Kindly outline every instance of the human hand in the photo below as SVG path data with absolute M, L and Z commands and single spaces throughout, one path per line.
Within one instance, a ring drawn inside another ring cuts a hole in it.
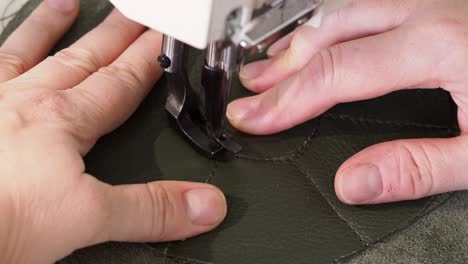
M 78 12 L 78 0 L 46 0 L 37 9 L 0 48 L 0 258 L 3 263 L 52 263 L 80 248 L 108 241 L 163 241 L 184 239 L 211 230 L 221 222 L 226 213 L 226 204 L 224 196 L 217 188 L 205 184 L 182 182 L 157 182 L 139 185 L 111 186 L 101 182 L 86 173 L 83 157 L 92 147 L 98 138 L 122 124 L 138 106 L 162 73 L 156 59 L 160 51 L 161 35 L 126 19 L 119 13 L 114 11 L 103 23 L 72 46 L 43 61 L 50 49 L 73 22 Z
M 401 89 L 416 87 L 443 88 L 450 92 L 458 107 L 459 124 L 463 134 L 459 137 L 450 139 L 423 139 L 394 141 L 370 147 L 345 162 L 338 171 L 335 180 L 335 189 L 338 196 L 343 202 L 350 204 L 371 204 L 414 199 L 445 192 L 468 189 L 468 177 L 464 174 L 467 169 L 468 149 L 468 42 L 468 2 L 464 0 L 357 0 L 327 17 L 320 29 L 304 28 L 275 44 L 269 51 L 270 59 L 245 66 L 241 72 L 241 78 L 246 87 L 260 95 L 235 101 L 228 108 L 228 118 L 235 127 L 252 134 L 270 134 L 293 127 L 323 113 L 336 104 L 373 98 Z

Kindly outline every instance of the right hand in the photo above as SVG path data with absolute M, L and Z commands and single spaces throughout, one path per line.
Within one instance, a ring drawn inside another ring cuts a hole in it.
M 461 137 L 446 139 L 424 139 L 400 140 L 376 145 L 362 151 L 344 163 L 338 171 L 335 180 L 335 191 L 342 201 L 349 204 L 373 204 L 415 199 L 446 192 L 468 189 L 468 162 L 468 0 L 357 0 L 326 17 L 321 28 L 304 28 L 293 35 L 277 43 L 269 52 L 271 58 L 244 67 L 240 75 L 245 86 L 260 95 L 237 100 L 229 105 L 227 114 L 232 124 L 244 132 L 261 135 L 274 133 L 291 128 L 323 113 L 337 104 L 374 98 L 399 90 L 416 87 L 437 88 L 442 87 L 450 93 L 458 107 L 458 120 L 462 133 Z

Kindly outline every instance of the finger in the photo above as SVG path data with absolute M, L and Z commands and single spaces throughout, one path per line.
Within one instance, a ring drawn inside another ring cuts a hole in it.
M 277 55 L 283 51 L 288 49 L 290 46 L 295 34 L 297 33 L 297 30 L 293 32 L 282 38 L 276 42 L 267 50 L 267 54 L 269 57 L 273 57 Z
M 124 122 L 135 110 L 162 74 L 162 70 L 159 65 L 156 59 L 161 49 L 162 34 L 149 30 L 133 43 L 113 64 L 98 71 L 73 89 L 66 91 L 67 96 L 76 106 L 78 110 L 76 124 L 81 128 L 86 128 L 82 135 L 88 137 L 98 138 L 114 129 Z
M 76 18 L 79 10 L 79 0 L 48 0 L 43 2 L 7 40 L 0 48 L 0 83 L 16 77 L 25 72 L 45 58 L 56 43 L 70 27 Z
M 338 43 L 373 35 L 391 30 L 402 24 L 405 20 L 409 13 L 414 1 L 406 1 L 364 0 L 362 1 L 355 1 L 350 4 L 326 17 L 322 26 L 318 29 L 311 27 L 303 27 L 294 35 L 289 48 L 278 56 L 268 60 L 268 63 L 255 63 L 243 67 L 240 76 L 243 83 L 246 87 L 255 92 L 261 93 L 271 88 L 280 82 L 285 80 L 305 66 L 317 52 Z M 277 54 L 282 50 L 276 50 Z
M 438 72 L 434 67 L 444 60 L 443 47 L 435 49 L 424 45 L 424 41 L 430 41 L 431 34 L 418 34 L 410 29 L 401 28 L 375 36 L 338 44 L 328 49 L 322 51 L 312 58 L 309 64 L 297 74 L 269 91 L 255 97 L 240 99 L 229 105 L 227 115 L 232 124 L 239 129 L 249 133 L 258 134 L 269 134 L 278 132 L 295 126 L 317 116 L 339 103 L 368 99 L 384 95 L 393 91 L 409 87 L 420 87 L 435 88 L 440 87 Z M 413 37 L 419 41 L 412 41 Z
M 154 242 L 182 240 L 211 230 L 220 224 L 225 217 L 227 210 L 226 201 L 221 191 L 213 186 L 199 183 L 177 182 L 156 182 L 148 184 L 120 186 L 113 187 L 106 192 L 109 200 L 109 220 L 104 224 L 105 236 L 99 242 L 107 241 Z
M 70 47 L 59 52 L 54 56 L 48 58 L 15 81 L 19 85 L 29 88 L 32 84 L 36 87 L 40 87 L 54 89 L 67 89 L 77 85 L 99 69 L 108 65 L 116 59 L 145 31 L 144 27 L 127 19 L 119 11 L 113 11 L 101 24 Z M 58 81 L 56 76 L 67 76 Z
M 468 178 L 464 173 L 468 168 L 466 161 L 468 157 L 466 151 L 468 137 L 451 138 L 449 139 L 429 139 L 403 140 L 385 143 L 371 147 L 353 157 L 341 166 L 336 176 L 335 187 L 338 197 L 344 202 L 350 204 L 368 204 L 385 203 L 406 200 L 411 200 L 442 193 L 468 189 Z

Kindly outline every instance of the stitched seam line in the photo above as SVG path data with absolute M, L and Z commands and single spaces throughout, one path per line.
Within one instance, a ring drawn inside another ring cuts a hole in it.
M 453 133 L 458 133 L 460 132 L 458 128 L 449 127 L 447 126 L 443 126 L 432 124 L 427 124 L 410 121 L 386 120 L 363 117 L 353 117 L 349 115 L 341 114 L 326 113 L 322 115 L 322 117 L 336 120 L 347 120 L 355 123 L 366 124 L 372 124 L 385 125 L 395 127 L 407 127 L 420 128 L 440 130 L 445 130 L 449 131 Z
M 254 161 L 275 162 L 281 162 L 294 161 L 306 153 L 314 138 L 316 136 L 319 129 L 321 125 L 321 120 L 319 117 L 317 126 L 313 130 L 311 135 L 307 137 L 305 141 L 297 148 L 288 154 L 282 156 L 274 157 L 254 157 L 246 155 L 238 154 L 235 157 L 238 159 Z
M 454 193 L 451 193 L 450 195 L 433 208 L 430 210 L 426 212 L 424 211 L 428 208 L 430 208 L 430 203 L 434 198 L 435 197 L 431 197 L 431 201 L 429 201 L 423 210 L 420 211 L 423 212 L 416 216 L 406 223 L 406 225 L 402 225 L 396 228 L 392 231 L 384 235 L 373 242 L 371 244 L 367 245 L 362 249 L 343 256 L 337 258 L 333 260 L 333 263 L 335 263 L 342 260 L 347 258 L 351 258 L 357 254 L 358 254 L 362 252 L 373 246 L 381 243 L 402 231 L 411 226 L 415 223 L 419 221 L 424 217 L 428 215 L 449 201 L 454 195 Z
M 324 113 L 318 120 L 319 123 L 312 133 L 297 149 L 285 155 L 276 157 L 255 157 L 241 154 L 237 154 L 235 158 L 239 159 L 255 161 L 267 161 L 278 162 L 295 160 L 307 151 L 309 146 L 313 139 L 316 135 L 318 130 L 321 125 L 321 118 L 326 118 L 335 120 L 339 120 L 350 121 L 356 124 L 374 124 L 400 128 L 403 127 L 425 129 L 440 130 L 444 130 L 451 134 L 458 134 L 460 133 L 459 129 L 450 127 L 431 124 L 425 124 L 411 121 L 407 121 L 385 120 L 368 118 L 360 117 L 353 117 L 348 115 L 340 114 Z
M 350 224 L 337 209 L 329 200 L 326 195 L 322 192 L 313 178 L 308 176 L 308 175 L 298 162 L 294 162 L 290 163 L 305 177 L 305 179 L 309 181 L 319 193 L 329 206 L 342 221 L 345 222 L 346 226 L 355 234 L 362 244 L 363 246 L 368 245 L 368 243 L 359 233 L 354 227 L 350 225 Z
M 147 244 L 148 243 L 143 243 L 144 246 L 150 250 L 158 253 L 162 255 L 166 258 L 171 259 L 180 260 L 192 263 L 203 264 L 213 264 L 215 263 L 200 260 L 196 259 L 189 258 L 180 256 L 170 255 L 166 250 L 162 251 L 154 248 Z
M 314 187 L 320 194 L 330 207 L 335 213 L 357 237 L 364 247 L 362 250 L 359 250 L 333 260 L 334 263 L 347 257 L 351 257 L 365 250 L 371 246 L 378 244 L 385 238 L 395 234 L 416 222 L 420 216 L 425 214 L 418 214 L 403 227 L 398 227 L 394 230 L 378 239 L 371 244 L 364 239 L 354 227 L 350 225 L 350 224 L 329 200 L 326 195 L 318 187 L 316 183 L 301 166 L 298 162 L 297 159 L 307 152 L 309 146 L 319 130 L 321 123 L 321 119 L 323 117 L 336 120 L 347 120 L 352 122 L 361 124 L 366 123 L 391 126 L 396 127 L 409 127 L 430 129 L 445 130 L 451 133 L 457 133 L 456 129 L 443 126 L 406 121 L 388 121 L 376 119 L 358 117 L 357 118 L 346 115 L 338 115 L 327 113 L 318 119 L 319 123 L 312 133 L 297 149 L 286 155 L 277 157 L 268 157 L 262 158 L 239 154 L 234 157 L 240 159 L 253 161 L 276 162 L 286 162 L 293 165 Z M 143 244 L 152 250 L 164 255 L 165 258 L 186 261 L 199 264 L 212 264 L 214 263 L 179 256 L 175 256 L 168 254 L 170 243 L 168 243 L 168 246 L 162 251 L 157 250 L 147 244 Z M 216 174 L 219 164 L 215 161 L 214 165 L 205 182 L 210 184 Z M 422 212 L 430 205 L 426 205 Z
M 219 166 L 218 162 L 216 161 L 215 160 L 212 168 L 212 169 L 208 175 L 207 180 L 206 178 L 205 183 L 210 184 L 213 179 L 216 175 L 217 170 Z

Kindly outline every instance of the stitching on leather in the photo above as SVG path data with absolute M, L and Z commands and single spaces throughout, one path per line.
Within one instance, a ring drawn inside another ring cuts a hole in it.
M 207 180 L 206 178 L 205 183 L 209 184 L 215 176 L 218 168 L 218 164 L 219 165 L 217 161 L 214 161 L 214 164 L 212 169 L 208 175 Z
M 344 262 L 342 261 L 348 262 L 354 257 L 359 254 L 361 254 L 365 251 L 380 244 L 384 245 L 382 242 L 378 242 L 368 246 L 361 250 L 355 251 L 351 253 L 341 257 L 333 260 L 331 263 L 336 264 L 340 264 L 338 263 L 344 264 Z M 385 245 L 387 246 L 402 251 L 412 257 L 413 257 L 423 264 L 427 264 L 428 262 L 423 260 L 419 257 L 407 250 L 403 248 L 398 247 L 394 245 Z
M 452 133 L 459 133 L 458 129 L 456 128 L 432 124 L 428 124 L 420 123 L 412 121 L 396 120 L 385 120 L 363 117 L 354 117 L 349 115 L 341 114 L 326 113 L 321 116 L 323 117 L 335 120 L 346 120 L 351 121 L 355 123 L 361 123 L 384 125 L 396 127 L 407 127 L 420 128 L 429 129 L 442 130 L 446 130 Z
M 255 157 L 247 155 L 240 154 L 236 154 L 235 158 L 243 160 L 257 161 L 276 162 L 280 162 L 293 160 L 307 149 L 307 147 L 311 142 L 315 134 L 311 136 L 310 136 L 295 150 L 289 153 L 282 156 L 274 157 Z
M 442 203 L 436 206 L 427 212 L 425 211 L 432 206 L 432 203 L 435 198 L 436 197 L 432 196 L 422 209 L 416 214 L 409 218 L 406 222 L 402 222 L 397 225 L 394 229 L 380 237 L 378 237 L 372 241 L 368 241 L 362 237 L 366 245 L 372 245 L 374 242 L 383 240 L 385 238 L 404 229 L 414 223 L 420 218 L 429 212 L 434 210 L 442 204 Z M 335 209 L 326 194 L 320 192 L 324 198 L 330 205 L 334 209 Z M 305 170 L 302 170 L 303 175 L 308 179 L 314 183 L 313 177 L 309 177 L 309 176 Z M 361 233 L 358 229 L 352 228 L 354 230 L 359 234 Z M 353 226 L 347 220 L 343 220 L 349 224 L 347 225 Z M 320 190 L 317 184 L 315 184 L 315 187 Z M 301 163 L 297 163 L 300 168 Z M 366 232 L 362 232 L 364 236 Z M 329 161 L 324 161 L 327 162 Z
M 179 256 L 167 254 L 169 253 L 165 251 L 167 250 L 162 251 L 154 248 L 147 244 L 148 243 L 143 243 L 143 244 L 146 248 L 150 250 L 158 253 L 163 255 L 166 259 L 175 260 L 175 261 L 179 260 L 180 261 L 184 261 L 184 263 L 188 263 L 205 264 L 214 264 L 213 262 L 209 262 L 197 259 L 190 258 Z
M 448 200 L 451 196 L 428 212 L 424 211 L 431 206 L 432 198 L 420 212 L 408 221 L 397 227 L 395 229 L 372 242 L 367 242 L 355 228 L 351 225 L 331 202 L 327 197 L 327 195 L 321 191 L 315 181 L 307 173 L 302 167 L 298 160 L 302 155 L 306 153 L 318 131 L 321 126 L 321 118 L 328 118 L 336 120 L 347 120 L 357 124 L 374 124 L 391 126 L 396 127 L 408 127 L 441 130 L 445 130 L 449 133 L 460 133 L 456 129 L 437 125 L 425 124 L 409 121 L 388 121 L 376 119 L 356 117 L 345 115 L 338 115 L 327 113 L 318 118 L 318 124 L 314 129 L 311 135 L 297 148 L 288 154 L 276 157 L 265 157 L 263 158 L 240 154 L 236 155 L 235 158 L 245 160 L 264 162 L 280 162 L 289 164 L 296 168 L 314 187 L 320 194 L 335 213 L 348 227 L 357 237 L 364 247 L 361 249 L 339 257 L 334 259 L 332 263 L 335 263 L 346 258 L 355 256 L 357 254 L 366 250 L 370 247 L 382 242 L 383 240 L 396 234 L 412 225 L 424 216 L 435 210 Z M 158 250 L 145 243 L 148 248 L 164 255 L 165 258 L 172 260 L 198 264 L 213 264 L 215 263 L 185 257 L 172 255 L 168 254 L 170 243 L 164 251 Z M 213 167 L 206 179 L 205 183 L 210 183 L 216 175 L 219 163 L 215 162 Z
M 369 244 L 364 246 L 361 250 L 358 250 L 334 259 L 332 263 L 336 263 L 347 258 L 351 258 L 356 255 L 368 249 L 373 246 L 383 242 L 387 239 L 389 239 L 393 236 L 397 235 L 400 232 L 408 228 L 423 218 L 436 210 L 440 207 L 448 202 L 456 193 L 451 193 L 445 198 L 437 205 L 430 209 L 431 210 L 425 211 L 425 210 L 431 207 L 431 202 L 436 198 L 432 196 L 426 205 L 419 215 L 415 215 L 410 221 L 406 222 L 405 225 L 402 225 L 396 228 L 392 231 L 384 235 L 373 242 Z
M 167 246 L 163 251 L 162 253 L 164 254 L 165 258 L 167 258 L 167 254 L 168 255 L 171 244 L 171 242 L 169 242 L 168 241 Z
M 385 120 L 362 117 L 354 117 L 349 115 L 341 114 L 326 113 L 317 119 L 318 123 L 311 135 L 295 150 L 289 153 L 282 156 L 274 157 L 255 157 L 247 155 L 243 155 L 242 153 L 236 155 L 235 157 L 239 159 L 249 160 L 254 161 L 268 161 L 275 162 L 294 161 L 307 151 L 312 139 L 316 136 L 319 129 L 321 125 L 321 118 L 327 118 L 335 120 L 345 120 L 350 121 L 357 124 L 374 124 L 400 128 L 405 127 L 438 130 L 444 130 L 453 135 L 455 134 L 459 134 L 460 132 L 458 128 L 443 126 L 431 124 L 427 124 L 410 121 L 399 120 Z
M 309 176 L 305 170 L 301 166 L 298 162 L 292 162 L 291 164 L 310 182 L 311 182 L 314 187 L 319 193 L 339 218 L 344 222 L 345 222 L 348 227 L 358 238 L 362 244 L 363 246 L 368 245 L 368 243 L 359 233 L 343 216 L 337 209 L 330 201 L 327 197 L 327 195 L 322 192 L 313 178 Z
M 300 157 L 307 152 L 308 148 L 311 144 L 310 144 L 314 138 L 316 136 L 321 125 L 321 118 L 318 118 L 318 123 L 317 125 L 312 132 L 301 145 L 294 150 L 289 153 L 282 156 L 274 157 L 255 157 L 247 155 L 243 155 L 242 153 L 238 154 L 235 155 L 235 158 L 245 160 L 255 161 L 276 162 L 284 162 L 297 160 Z

